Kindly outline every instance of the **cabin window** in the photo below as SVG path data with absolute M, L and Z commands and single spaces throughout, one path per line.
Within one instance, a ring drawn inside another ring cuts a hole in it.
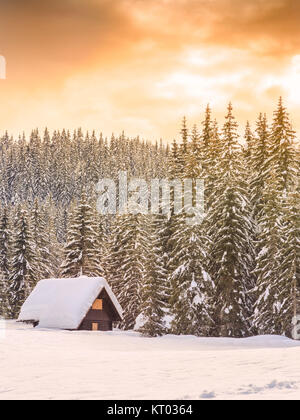
M 92 307 L 93 310 L 103 310 L 103 300 L 101 299 L 96 299 Z
M 92 323 L 92 331 L 98 331 L 98 323 Z

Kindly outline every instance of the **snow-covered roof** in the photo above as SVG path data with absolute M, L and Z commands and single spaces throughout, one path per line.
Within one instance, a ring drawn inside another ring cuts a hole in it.
M 103 289 L 105 289 L 121 319 L 122 317 L 122 309 L 108 284 L 105 279 L 100 277 L 92 278 L 83 276 L 78 278 L 58 279 L 51 279 L 41 280 L 27 299 L 23 305 L 19 317 L 18 321 L 34 321 L 39 322 L 39 328 L 77 329 L 95 301 Z

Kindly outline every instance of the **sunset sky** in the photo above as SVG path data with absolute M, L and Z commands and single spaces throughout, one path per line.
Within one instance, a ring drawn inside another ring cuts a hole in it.
M 28 133 L 34 127 L 56 129 L 81 127 L 85 129 L 101 131 L 106 135 L 123 131 L 132 136 L 139 134 L 144 138 L 172 140 L 178 133 L 182 116 L 186 115 L 190 123 L 201 123 L 205 106 L 209 102 L 217 119 L 222 123 L 227 103 L 232 100 L 236 115 L 243 126 L 247 119 L 254 121 L 259 111 L 267 112 L 270 118 L 281 94 L 291 114 L 295 129 L 300 130 L 300 1 L 296 0 L 65 0 L 0 0 L 0 52 L 7 60 L 7 80 L 0 80 L 1 103 L 0 130 L 17 134 L 24 130 Z

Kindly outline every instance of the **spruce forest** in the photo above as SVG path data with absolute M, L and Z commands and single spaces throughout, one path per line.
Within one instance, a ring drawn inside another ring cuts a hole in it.
M 243 137 L 234 115 L 233 106 L 229 104 L 224 121 L 218 124 L 209 106 L 197 126 L 190 127 L 184 117 L 179 140 L 168 146 L 162 141 L 156 144 L 124 136 L 106 138 L 78 130 L 71 134 L 65 130 L 53 133 L 33 131 L 28 139 L 23 135 L 17 139 L 5 134 L 0 141 L 0 315 L 8 319 L 17 319 L 21 305 L 39 280 L 52 277 L 105 276 L 124 310 L 124 320 L 120 327 L 127 330 L 135 328 L 148 337 L 168 334 L 225 337 L 244 337 L 263 334 L 291 335 L 293 318 L 300 310 L 300 147 L 286 109 L 281 98 L 271 121 L 261 113 L 256 122 L 248 123 Z M 129 177 L 169 179 L 202 178 L 205 184 L 205 217 L 202 224 L 193 226 L 187 225 L 185 211 L 169 216 L 136 214 L 104 216 L 97 212 L 95 187 L 99 179 L 111 178 L 117 181 L 120 170 L 127 171 Z

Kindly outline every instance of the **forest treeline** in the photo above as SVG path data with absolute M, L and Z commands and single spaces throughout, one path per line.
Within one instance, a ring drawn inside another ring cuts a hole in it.
M 161 143 L 154 144 L 128 138 L 123 134 L 109 140 L 77 131 L 71 136 L 68 131 L 56 132 L 50 137 L 48 130 L 41 137 L 36 129 L 28 140 L 23 136 L 16 140 L 6 134 L 0 140 L 0 315 L 10 318 L 16 318 L 20 307 L 38 280 L 49 277 L 105 276 L 116 294 L 124 311 L 124 320 L 120 327 L 127 329 L 135 328 L 150 337 L 167 333 L 239 337 L 261 334 L 292 334 L 294 316 L 300 313 L 300 148 L 281 98 L 271 122 L 261 113 L 253 126 L 247 123 L 244 139 L 240 138 L 232 104 L 228 106 L 224 124 L 219 128 L 208 105 L 200 126 L 188 127 L 187 120 L 183 120 L 180 142 L 174 141 L 170 148 Z M 192 225 L 185 222 L 189 212 L 184 207 L 179 214 L 132 214 L 104 216 L 97 212 L 95 185 L 101 178 L 118 179 L 119 170 L 128 171 L 128 177 L 181 179 L 205 179 L 205 216 L 202 224 Z

